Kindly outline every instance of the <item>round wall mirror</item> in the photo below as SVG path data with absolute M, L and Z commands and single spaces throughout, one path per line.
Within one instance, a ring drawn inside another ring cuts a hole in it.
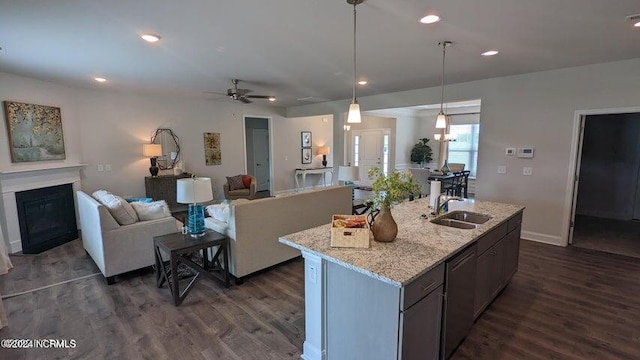
M 166 170 L 173 169 L 174 166 L 179 159 L 180 153 L 179 139 L 171 129 L 165 129 L 161 128 L 156 130 L 156 131 L 151 138 L 151 142 L 155 144 L 160 144 L 162 148 L 162 156 L 157 157 L 157 166 L 162 170 Z

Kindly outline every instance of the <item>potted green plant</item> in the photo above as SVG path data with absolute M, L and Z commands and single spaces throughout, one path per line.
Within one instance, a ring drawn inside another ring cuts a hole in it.
M 428 145 L 429 139 L 427 138 L 423 138 L 416 144 L 415 144 L 411 151 L 410 158 L 411 162 L 420 164 L 421 167 L 424 167 L 426 163 L 432 162 L 432 156 L 433 154 L 430 145 Z
M 369 168 L 368 177 L 373 180 L 372 187 L 373 194 L 369 199 L 375 208 L 379 208 L 379 213 L 371 216 L 371 230 L 376 241 L 387 242 L 395 240 L 398 230 L 397 225 L 391 214 L 390 209 L 392 205 L 403 201 L 412 196 L 415 196 L 420 193 L 420 186 L 409 173 L 401 173 L 394 170 L 386 176 L 379 167 Z

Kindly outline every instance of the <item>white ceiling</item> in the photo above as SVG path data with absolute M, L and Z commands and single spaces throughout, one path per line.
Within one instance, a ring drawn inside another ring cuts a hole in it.
M 277 95 L 279 107 L 307 104 L 296 98 L 313 97 L 334 100 L 351 98 L 352 7 L 343 0 L 241 0 L 108 0 L 0 0 L 0 71 L 77 85 L 205 97 L 204 91 L 224 92 L 230 85 L 230 78 L 248 80 L 239 87 L 253 89 L 256 94 Z M 441 50 L 436 44 L 443 39 L 454 41 L 454 46 L 447 51 L 447 84 L 514 74 L 640 57 L 640 28 L 635 28 L 624 17 L 640 12 L 639 0 L 432 0 L 366 0 L 358 9 L 358 72 L 371 83 L 365 87 L 359 87 L 358 94 L 364 96 L 440 85 Z M 430 25 L 419 24 L 418 19 L 429 12 L 439 13 L 443 21 Z M 150 46 L 138 37 L 143 32 L 157 33 L 163 37 L 160 43 Z M 500 49 L 500 55 L 482 58 L 479 53 L 492 48 Z M 101 75 L 110 81 L 98 85 L 91 79 Z

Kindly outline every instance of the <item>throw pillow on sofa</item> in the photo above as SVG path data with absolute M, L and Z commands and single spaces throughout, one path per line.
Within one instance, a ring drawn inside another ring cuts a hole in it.
M 242 179 L 243 183 L 245 189 L 249 189 L 251 184 L 252 179 L 251 176 L 247 175 L 243 175 Z
M 149 203 L 154 201 L 153 198 L 150 198 L 146 197 L 144 198 L 126 198 L 125 200 L 130 203 L 135 202 Z
M 115 220 L 121 225 L 129 225 L 138 222 L 138 216 L 133 208 L 126 200 L 119 196 L 110 193 L 104 190 L 100 190 L 93 193 L 92 195 L 99 202 L 106 207 Z
M 206 207 L 207 212 L 209 216 L 219 221 L 223 222 L 228 223 L 229 216 L 230 210 L 229 208 L 230 204 L 228 203 L 222 203 L 220 204 L 213 204 Z
M 130 204 L 133 208 L 137 214 L 140 221 L 143 221 L 159 219 L 172 216 L 167 204 L 165 200 L 161 200 L 147 203 L 139 202 L 134 202 Z
M 231 177 L 227 177 L 227 182 L 229 186 L 229 190 L 232 191 L 234 190 L 245 189 L 244 183 L 243 182 L 242 175 L 238 175 Z

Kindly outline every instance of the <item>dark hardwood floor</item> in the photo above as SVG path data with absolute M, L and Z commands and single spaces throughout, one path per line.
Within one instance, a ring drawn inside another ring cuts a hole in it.
M 153 273 L 147 272 L 122 276 L 115 285 L 107 286 L 100 275 L 5 299 L 10 325 L 0 331 L 0 338 L 41 338 L 76 339 L 78 346 L 74 349 L 58 349 L 0 350 L 0 359 L 49 359 L 53 358 L 144 359 L 298 359 L 304 338 L 304 293 L 302 260 L 296 260 L 247 279 L 243 285 L 224 289 L 216 282 L 202 279 L 180 307 L 173 307 L 168 289 L 155 288 Z M 520 269 L 504 292 L 477 321 L 471 333 L 454 354 L 452 359 L 640 359 L 640 260 L 571 248 L 563 248 L 524 241 L 521 246 Z M 7 290 L 37 288 L 45 282 L 35 272 L 36 267 L 48 281 L 62 281 L 91 273 L 96 268 L 83 252 L 79 240 L 21 262 L 14 260 L 17 268 L 0 278 L 0 292 L 7 294 Z
M 575 220 L 575 227 L 572 246 L 581 248 L 601 251 L 616 254 L 640 258 L 640 221 L 636 220 L 626 221 L 600 218 L 581 215 L 576 215 Z

